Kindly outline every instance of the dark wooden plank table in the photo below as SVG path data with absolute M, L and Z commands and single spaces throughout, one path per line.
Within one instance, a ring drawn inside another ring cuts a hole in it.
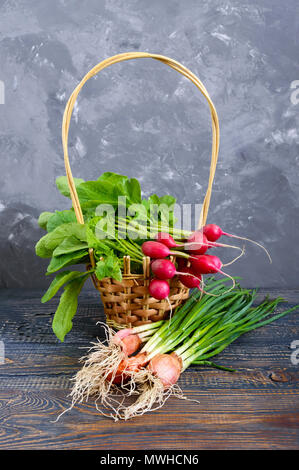
M 291 343 L 299 338 L 299 321 L 298 312 L 240 338 L 216 358 L 218 363 L 237 368 L 237 372 L 233 373 L 207 368 L 194 367 L 186 371 L 180 379 L 180 384 L 187 397 L 200 400 L 200 404 L 171 398 L 162 409 L 127 422 L 114 422 L 98 414 L 92 403 L 78 405 L 54 424 L 50 422 L 69 404 L 69 378 L 79 369 L 78 360 L 91 340 L 102 336 L 101 328 L 95 322 L 104 319 L 97 291 L 86 291 L 81 295 L 79 311 L 74 321 L 74 328 L 63 344 L 55 339 L 50 326 L 56 304 L 55 300 L 44 305 L 40 303 L 41 292 L 32 290 L 1 290 L 0 295 L 0 337 L 5 347 L 5 363 L 0 366 L 0 449 L 196 449 L 298 449 L 299 435 L 299 398 L 298 375 L 299 365 L 291 363 Z M 299 304 L 299 291 L 279 292 L 292 304 Z M 270 295 L 277 296 L 278 292 L 272 291 Z

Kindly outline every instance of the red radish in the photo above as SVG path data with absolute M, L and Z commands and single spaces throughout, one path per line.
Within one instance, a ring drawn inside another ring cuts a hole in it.
M 162 243 L 155 241 L 147 241 L 142 244 L 141 248 L 144 254 L 145 255 L 151 258 L 165 258 L 171 255 L 177 256 L 178 257 L 189 258 L 189 255 L 180 251 L 171 251 L 167 246 Z M 192 250 L 192 254 L 204 254 L 209 247 L 215 246 L 221 246 L 225 247 L 236 248 L 242 251 L 240 247 L 235 247 L 230 245 L 226 245 L 217 243 L 209 242 L 204 234 L 200 231 L 196 231 L 189 238 L 189 242 L 184 244 L 183 248 L 187 249 Z
M 147 241 L 142 244 L 142 250 L 144 254 L 144 255 L 148 256 L 152 258 L 164 258 L 168 256 L 169 256 L 170 252 L 169 248 L 163 244 L 159 242 L 153 241 Z
M 264 246 L 253 240 L 224 232 L 218 225 L 214 224 L 209 224 L 205 226 L 204 225 L 203 232 L 207 238 L 210 242 L 214 242 L 219 239 L 222 235 L 229 237 L 248 241 L 253 243 L 262 248 L 266 253 L 271 263 L 273 262 L 269 253 Z
M 221 260 L 216 256 L 210 255 L 200 255 L 192 257 L 191 262 L 191 268 L 192 272 L 197 275 L 200 274 L 210 274 L 214 273 L 221 272 L 222 264 Z
M 203 232 L 206 236 L 208 240 L 214 242 L 218 240 L 222 235 L 226 235 L 219 226 L 218 226 L 214 224 L 209 224 L 205 226 L 204 225 Z
M 235 286 L 235 280 L 229 275 L 221 270 L 223 265 L 221 261 L 217 256 L 209 255 L 200 255 L 192 257 L 191 262 L 191 270 L 195 275 L 206 274 L 219 273 L 231 279 L 233 284 L 232 286 L 227 292 L 231 291 Z
M 182 364 L 179 357 L 173 354 L 158 354 L 149 362 L 148 367 L 152 374 L 160 379 L 165 389 L 169 388 L 176 383 L 180 376 L 182 368 Z
M 152 262 L 151 267 L 152 271 L 156 278 L 163 280 L 170 279 L 177 275 L 178 275 L 180 280 L 186 287 L 191 288 L 196 288 L 194 287 L 200 288 L 201 281 L 201 277 L 202 276 L 198 277 L 193 274 L 190 269 L 185 266 L 180 272 L 176 271 L 175 265 L 169 260 L 165 259 L 157 259 Z
M 185 287 L 190 288 L 197 288 L 201 291 L 201 284 L 202 278 L 201 274 L 200 274 L 196 276 L 192 273 L 191 268 L 187 267 L 186 267 L 182 269 L 182 274 L 179 275 L 179 279 L 180 281 Z
M 169 248 L 181 248 L 192 251 L 193 254 L 204 254 L 207 250 L 209 248 L 209 244 L 207 239 L 205 235 L 199 230 L 192 233 L 190 237 L 187 239 L 187 243 L 183 244 L 177 244 L 171 235 L 165 232 L 159 232 L 155 237 L 159 242 L 163 244 Z
M 170 290 L 169 284 L 164 280 L 156 279 L 152 279 L 149 285 L 149 292 L 151 296 L 158 300 L 161 300 L 167 298 L 169 294 Z
M 151 264 L 151 269 L 156 278 L 163 280 L 170 279 L 174 277 L 177 273 L 175 266 L 170 260 L 166 259 L 155 259 Z
M 189 259 L 189 255 L 176 251 L 170 251 L 168 247 L 162 243 L 155 241 L 147 241 L 142 244 L 141 248 L 144 255 L 148 256 L 152 258 L 166 258 L 166 257 L 171 255 L 184 257 Z
M 177 258 L 176 260 L 177 266 L 179 271 L 182 271 L 186 266 L 187 268 L 187 264 L 188 260 L 184 258 Z
M 190 251 L 193 254 L 197 255 L 204 254 L 209 248 L 216 247 L 225 247 L 234 248 L 242 251 L 240 247 L 233 246 L 220 243 L 216 243 L 209 240 L 208 239 L 201 229 L 197 230 L 191 234 L 184 246 L 186 250 Z
M 192 251 L 192 254 L 197 254 L 199 255 L 203 254 L 207 251 L 209 247 L 209 243 L 207 238 L 203 233 L 201 230 L 196 230 L 198 231 L 193 232 L 189 238 L 188 237 L 187 242 L 185 245 L 185 249 L 189 251 Z
M 174 248 L 182 245 L 177 245 L 177 244 L 171 235 L 165 232 L 160 232 L 156 234 L 155 239 L 159 242 L 163 244 L 169 248 Z

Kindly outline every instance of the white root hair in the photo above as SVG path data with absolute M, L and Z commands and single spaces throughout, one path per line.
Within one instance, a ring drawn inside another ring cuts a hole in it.
M 106 342 L 103 342 L 98 339 L 88 349 L 88 354 L 78 361 L 84 364 L 71 380 L 73 384 L 71 391 L 69 395 L 72 400 L 71 406 L 59 415 L 55 422 L 65 413 L 73 408 L 76 404 L 88 401 L 89 397 L 95 397 L 95 404 L 98 411 L 107 416 L 117 419 L 118 409 L 122 404 L 126 392 L 113 383 L 120 364 L 126 357 L 120 346 L 113 341 L 114 331 L 106 325 L 102 324 L 105 330 Z M 103 405 L 105 409 L 110 409 L 111 413 L 107 414 L 99 408 L 99 404 Z M 121 400 L 116 400 L 117 396 Z

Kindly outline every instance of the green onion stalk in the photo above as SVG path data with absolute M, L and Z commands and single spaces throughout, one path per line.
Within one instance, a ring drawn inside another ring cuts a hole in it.
M 147 367 L 130 376 L 130 385 L 132 389 L 132 381 L 139 391 L 139 395 L 136 401 L 128 407 L 123 407 L 118 410 L 119 418 L 128 419 L 160 406 L 168 399 L 170 395 L 175 394 L 182 398 L 182 394 L 176 383 L 181 373 L 191 365 L 209 366 L 231 371 L 232 369 L 214 363 L 210 360 L 243 334 L 268 324 L 296 310 L 298 306 L 286 310 L 281 313 L 274 314 L 278 305 L 285 301 L 281 296 L 271 301 L 268 297 L 258 305 L 254 305 L 256 301 L 257 291 L 242 288 L 237 284 L 235 289 L 226 293 L 225 279 L 217 280 L 211 277 L 208 281 L 209 292 L 216 296 L 203 295 L 198 291 L 193 293 L 182 307 L 177 308 L 172 318 L 163 322 L 159 328 L 147 325 L 146 342 L 137 356 L 146 356 Z
M 213 281 L 209 280 L 207 284 L 209 292 L 216 296 L 202 295 L 198 291 L 193 293 L 183 307 L 177 309 L 173 317 L 165 322 L 153 335 L 140 352 L 147 353 L 149 361 L 158 354 L 173 352 L 182 359 L 182 371 L 192 364 L 198 364 L 219 353 L 242 334 L 270 323 L 296 310 L 298 305 L 281 313 L 271 316 L 280 303 L 285 302 L 283 298 L 279 297 L 272 301 L 267 299 L 257 306 L 253 306 L 258 291 L 243 289 L 238 285 L 235 289 L 227 293 L 223 293 L 226 280 Z
M 194 291 L 184 305 L 178 307 L 170 319 L 121 330 L 114 334 L 106 325 L 108 343 L 99 342 L 94 345 L 86 359 L 83 367 L 76 375 L 72 392 L 72 405 L 91 396 L 96 396 L 96 403 L 100 403 L 110 410 L 108 415 L 116 419 L 128 419 L 159 407 L 173 394 L 183 399 L 183 394 L 177 383 L 181 373 L 191 365 L 208 366 L 233 371 L 228 367 L 214 363 L 210 360 L 243 334 L 272 322 L 294 311 L 298 306 L 288 309 L 281 313 L 274 313 L 278 305 L 285 300 L 280 297 L 271 301 L 268 297 L 256 306 L 257 291 L 242 288 L 237 283 L 234 289 L 227 291 L 226 279 L 208 278 L 207 287 L 212 295 L 206 295 L 199 291 Z M 126 395 L 137 396 L 136 400 L 127 407 L 125 400 Z

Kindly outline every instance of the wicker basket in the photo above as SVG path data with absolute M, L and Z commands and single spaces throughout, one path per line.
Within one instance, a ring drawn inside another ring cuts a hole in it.
M 132 274 L 130 268 L 130 256 L 124 257 L 124 267 L 123 278 L 121 282 L 108 278 L 100 281 L 93 275 L 93 280 L 94 286 L 99 290 L 104 307 L 107 323 L 111 326 L 118 328 L 125 326 L 131 327 L 162 320 L 166 318 L 170 310 L 174 310 L 183 300 L 187 299 L 189 295 L 189 290 L 179 280 L 176 276 L 169 281 L 170 289 L 170 293 L 167 299 L 159 301 L 149 296 L 148 287 L 151 278 L 150 273 L 150 258 L 144 256 L 143 263 L 143 274 Z M 171 261 L 176 261 L 173 257 Z
M 168 315 L 169 311 L 176 307 L 188 297 L 188 289 L 183 286 L 175 276 L 170 282 L 170 291 L 169 300 L 163 300 L 159 301 L 149 296 L 147 287 L 150 279 L 150 259 L 145 257 L 143 261 L 143 274 L 137 274 L 131 273 L 130 264 L 130 258 L 126 255 L 124 262 L 123 280 L 119 282 L 112 279 L 104 279 L 100 281 L 93 275 L 92 279 L 95 287 L 100 292 L 108 323 L 118 328 L 149 323 L 163 319 Z M 208 186 L 201 212 L 198 227 L 202 227 L 206 222 L 218 156 L 219 144 L 219 124 L 216 110 L 202 82 L 188 69 L 177 61 L 161 55 L 142 52 L 130 52 L 113 56 L 101 62 L 89 71 L 75 89 L 68 100 L 64 113 L 62 127 L 62 139 L 66 172 L 74 210 L 78 223 L 85 224 L 70 166 L 68 152 L 68 134 L 73 109 L 80 90 L 89 79 L 105 68 L 115 63 L 138 58 L 151 58 L 166 64 L 186 77 L 200 90 L 207 100 L 210 108 L 212 123 L 212 154 Z M 91 266 L 96 265 L 92 248 L 89 252 Z

